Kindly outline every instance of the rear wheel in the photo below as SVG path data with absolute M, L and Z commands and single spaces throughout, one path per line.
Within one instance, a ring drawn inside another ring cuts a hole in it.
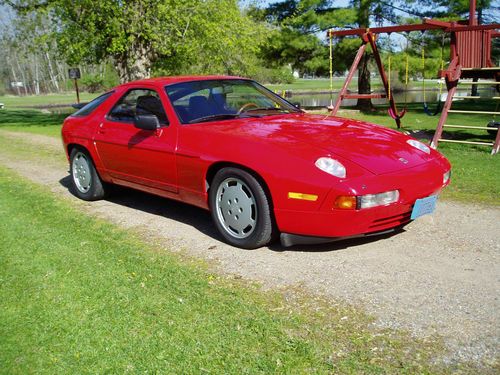
M 273 233 L 273 226 L 270 202 L 262 186 L 254 176 L 243 170 L 236 168 L 229 167 L 219 170 L 212 181 L 209 195 L 211 214 L 217 229 L 227 242 L 235 246 L 248 249 L 254 249 L 265 245 L 271 241 Z
M 106 193 L 104 185 L 96 171 L 92 160 L 88 152 L 80 148 L 75 148 L 71 151 L 70 158 L 70 169 L 72 185 L 74 193 L 81 199 L 89 201 L 99 200 L 105 197 Z

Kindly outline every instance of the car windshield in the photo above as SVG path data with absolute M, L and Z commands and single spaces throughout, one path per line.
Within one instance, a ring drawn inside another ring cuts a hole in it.
M 253 81 L 241 79 L 227 79 L 223 80 L 205 80 L 184 82 L 167 86 L 166 91 L 182 124 L 248 117 L 255 117 L 300 112 L 297 108 L 280 97 Z

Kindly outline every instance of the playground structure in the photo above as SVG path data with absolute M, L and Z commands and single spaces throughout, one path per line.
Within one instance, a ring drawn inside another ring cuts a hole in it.
M 329 30 L 327 35 L 330 39 L 330 60 L 332 62 L 332 41 L 333 37 L 359 36 L 362 41 L 343 85 L 336 100 L 329 109 L 336 114 L 343 99 L 371 99 L 386 98 L 389 102 L 389 113 L 396 123 L 397 127 L 401 128 L 401 118 L 405 115 L 405 110 L 398 112 L 392 89 L 376 44 L 377 35 L 382 34 L 401 33 L 414 31 L 439 30 L 450 35 L 450 62 L 446 68 L 442 65 L 437 77 L 445 79 L 447 95 L 435 133 L 430 146 L 437 149 L 439 142 L 451 142 L 492 146 L 492 154 L 498 153 L 500 148 L 500 128 L 497 132 L 495 142 L 477 142 L 446 139 L 442 138 L 443 127 L 459 129 L 491 130 L 491 128 L 466 125 L 453 125 L 445 123 L 449 113 L 500 115 L 498 108 L 493 111 L 452 110 L 451 105 L 459 84 L 494 86 L 500 94 L 500 67 L 494 65 L 491 60 L 492 39 L 500 36 L 500 24 L 478 25 L 476 15 L 476 0 L 470 0 L 469 21 L 447 22 L 429 19 L 424 19 L 421 24 L 402 25 L 372 28 L 364 28 L 345 30 Z M 348 86 L 351 81 L 368 45 L 370 45 L 384 88 L 384 93 L 354 94 L 348 93 Z M 462 99 L 482 99 L 478 96 L 461 96 Z M 461 81 L 461 79 L 472 79 L 472 81 Z M 500 100 L 498 95 L 491 99 Z M 330 71 L 332 75 L 332 63 L 330 62 Z

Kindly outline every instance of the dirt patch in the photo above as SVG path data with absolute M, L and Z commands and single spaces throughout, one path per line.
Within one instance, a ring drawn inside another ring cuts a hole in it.
M 300 285 L 314 293 L 336 300 L 342 300 L 362 306 L 377 318 L 376 324 L 383 327 L 407 329 L 419 337 L 442 335 L 450 350 L 449 361 L 493 362 L 499 356 L 500 320 L 500 281 L 498 224 L 500 220 L 500 209 L 441 201 L 434 216 L 424 217 L 407 226 L 405 231 L 395 235 L 362 240 L 344 241 L 322 246 L 303 246 L 285 249 L 277 245 L 250 251 L 241 250 L 222 243 L 217 235 L 207 212 L 184 204 L 130 190 L 120 189 L 108 200 L 90 203 L 79 201 L 68 192 L 69 179 L 66 165 L 63 169 L 59 163 L 33 162 L 11 157 L 0 150 L 0 163 L 14 170 L 32 181 L 49 187 L 54 193 L 69 198 L 87 211 L 126 228 L 138 228 L 142 233 L 162 239 L 167 250 L 180 251 L 214 262 L 220 272 L 235 274 L 259 282 L 270 288 Z M 44 136 L 1 131 L 2 136 L 17 137 L 50 147 L 61 148 L 60 142 Z

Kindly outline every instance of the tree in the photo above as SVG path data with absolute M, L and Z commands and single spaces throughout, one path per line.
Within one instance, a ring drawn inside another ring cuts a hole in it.
M 341 26 L 348 22 L 354 21 L 354 12 L 349 9 L 333 7 L 330 0 L 286 0 L 270 5 L 264 10 L 253 9 L 252 15 L 256 20 L 268 22 L 271 32 L 261 50 L 262 57 L 272 66 L 281 66 L 289 64 L 296 70 L 303 74 L 307 73 L 320 75 L 328 73 L 328 48 L 318 36 L 318 32 L 334 26 Z
M 52 31 L 56 37 L 58 49 L 69 64 L 91 63 L 99 63 L 109 58 L 113 60 L 122 82 L 149 77 L 154 67 L 159 67 L 174 72 L 178 63 L 219 69 L 229 71 L 245 63 L 238 57 L 256 48 L 259 41 L 258 33 L 245 15 L 239 9 L 237 0 L 168 0 L 164 1 L 150 0 L 104 0 L 96 1 L 48 0 L 41 2 L 34 0 L 4 1 L 20 12 L 36 12 L 44 8 L 52 17 Z
M 66 66 L 58 58 L 54 39 L 50 37 L 50 20 L 44 12 L 16 15 L 5 12 L 6 17 L 0 28 L 0 42 L 3 53 L 0 61 L 7 68 L 4 72 L 4 79 L 8 82 L 21 82 L 22 86 L 13 87 L 17 94 L 38 94 L 43 91 L 60 91 L 64 86 Z
M 289 62 L 295 68 L 303 72 L 310 68 L 316 73 L 326 73 L 328 68 L 328 47 L 318 37 L 318 33 L 334 27 L 370 27 L 373 22 L 382 22 L 389 19 L 394 20 L 394 10 L 390 4 L 380 0 L 352 0 L 350 6 L 344 8 L 336 7 L 334 1 L 328 0 L 285 0 L 268 6 L 262 16 L 277 29 L 270 39 L 268 45 L 264 50 L 264 56 L 268 59 L 280 63 Z M 367 52 L 359 65 L 358 76 L 358 89 L 360 93 L 371 93 L 369 64 L 370 56 Z M 353 42 L 350 38 L 346 38 L 336 50 L 336 56 L 349 57 L 354 57 L 355 50 L 360 44 L 359 39 Z M 358 108 L 365 110 L 371 109 L 371 100 L 358 100 Z M 337 69 L 345 69 L 345 63 L 338 64 L 338 59 L 335 63 Z

